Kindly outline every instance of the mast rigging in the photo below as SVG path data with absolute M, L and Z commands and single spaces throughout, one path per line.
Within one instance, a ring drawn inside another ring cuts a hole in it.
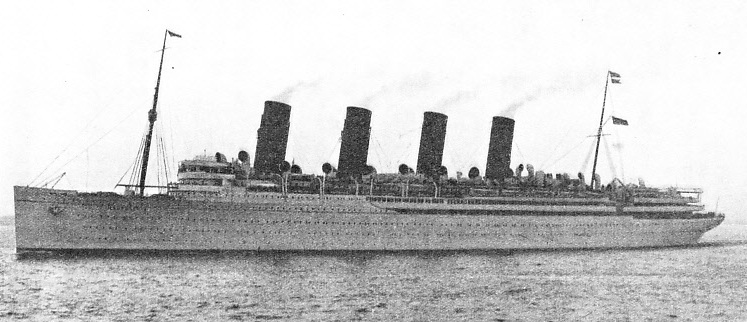
M 149 128 L 145 138 L 144 146 L 142 154 L 142 163 L 140 173 L 139 190 L 140 196 L 144 196 L 145 183 L 149 158 L 149 155 L 154 125 L 157 118 L 157 104 L 159 92 L 161 75 L 162 75 L 162 69 L 165 51 L 166 39 L 170 36 L 181 38 L 181 36 L 166 29 L 164 36 L 158 75 L 155 90 L 152 108 L 148 113 Z
M 606 96 L 609 83 L 610 75 L 610 70 L 606 75 L 606 79 L 604 95 L 602 109 L 598 131 L 597 136 L 596 134 L 597 139 L 594 157 L 593 167 L 592 171 L 591 180 L 591 184 L 592 190 L 595 186 L 596 178 L 596 170 L 598 159 L 598 155 L 601 137 L 602 137 L 602 132 L 604 117 L 604 113 L 606 102 Z
M 613 84 L 620 84 L 620 74 L 613 72 L 608 70 L 605 78 L 604 89 L 604 98 L 602 101 L 602 114 L 599 118 L 599 128 L 597 131 L 597 142 L 596 147 L 594 150 L 594 164 L 591 170 L 591 186 L 593 190 L 594 184 L 598 183 L 596 178 L 597 170 L 597 162 L 599 158 L 599 143 L 602 139 L 602 127 L 604 127 L 604 108 L 607 103 L 607 89 L 609 86 L 611 80 Z M 613 116 L 613 123 L 618 124 L 628 125 L 627 121 L 622 119 L 618 119 Z

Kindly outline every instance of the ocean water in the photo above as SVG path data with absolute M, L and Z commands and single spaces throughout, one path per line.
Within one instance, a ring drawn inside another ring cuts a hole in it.
M 698 246 L 657 249 L 543 252 L 367 252 L 317 253 L 292 252 L 266 253 L 242 252 L 158 253 L 131 252 L 127 253 L 67 254 L 42 253 L 19 257 L 15 255 L 12 219 L 0 217 L 0 320 L 51 321 L 284 321 L 675 321 L 747 321 L 747 225 L 726 223 L 705 235 Z

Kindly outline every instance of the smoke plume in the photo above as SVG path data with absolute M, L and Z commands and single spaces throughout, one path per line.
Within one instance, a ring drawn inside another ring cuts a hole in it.
M 477 94 L 473 91 L 459 91 L 453 95 L 445 98 L 435 104 L 433 108 L 434 111 L 444 113 L 450 108 L 462 102 L 474 100 Z
M 502 111 L 499 115 L 510 118 L 514 118 L 518 110 L 527 103 L 531 102 L 535 100 L 542 95 L 543 89 L 538 87 L 537 89 L 518 100 L 510 104 L 507 108 Z
M 273 97 L 271 100 L 285 103 L 289 103 L 290 99 L 292 98 L 294 94 L 303 89 L 315 87 L 318 83 L 318 81 L 311 82 L 299 81 L 299 82 L 286 88 L 281 92 Z
M 401 81 L 381 86 L 378 90 L 358 101 L 360 107 L 369 107 L 371 103 L 385 96 L 392 94 L 405 94 L 414 95 L 416 92 L 424 90 L 428 88 L 432 85 L 432 77 L 430 73 L 425 72 L 417 74 L 410 75 L 402 79 Z

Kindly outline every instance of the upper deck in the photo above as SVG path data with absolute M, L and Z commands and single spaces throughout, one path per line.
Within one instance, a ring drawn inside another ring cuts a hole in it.
M 264 192 L 277 193 L 283 196 L 290 194 L 315 195 L 323 196 L 334 195 L 364 196 L 375 202 L 474 204 L 500 204 L 513 203 L 534 204 L 613 205 L 617 204 L 657 206 L 699 204 L 702 190 L 669 188 L 661 189 L 611 183 L 602 189 L 593 189 L 581 182 L 570 180 L 536 180 L 530 177 L 512 178 L 500 184 L 479 177 L 467 179 L 449 179 L 445 177 L 435 180 L 420 175 L 376 174 L 364 176 L 357 181 L 343 180 L 327 176 L 287 173 L 282 174 L 256 175 L 251 168 L 238 162 L 220 162 L 214 159 L 202 157 L 181 162 L 178 174 L 179 183 L 170 185 L 169 194 L 177 198 L 218 200 L 243 195 L 247 192 Z

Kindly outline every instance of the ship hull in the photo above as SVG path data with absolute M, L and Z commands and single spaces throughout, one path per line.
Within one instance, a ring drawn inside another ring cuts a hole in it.
M 82 250 L 86 249 L 131 250 L 458 250 L 484 249 L 507 250 L 533 249 L 622 248 L 682 246 L 694 244 L 707 231 L 721 223 L 723 216 L 669 219 L 649 219 L 628 215 L 602 212 L 577 214 L 572 212 L 552 213 L 493 211 L 474 214 L 458 214 L 422 211 L 415 213 L 403 213 L 390 210 L 356 196 L 326 196 L 300 195 L 283 197 L 272 193 L 246 194 L 239 200 L 180 200 L 169 198 L 124 197 L 110 194 L 85 194 L 69 191 L 23 187 L 15 187 L 16 250 Z

